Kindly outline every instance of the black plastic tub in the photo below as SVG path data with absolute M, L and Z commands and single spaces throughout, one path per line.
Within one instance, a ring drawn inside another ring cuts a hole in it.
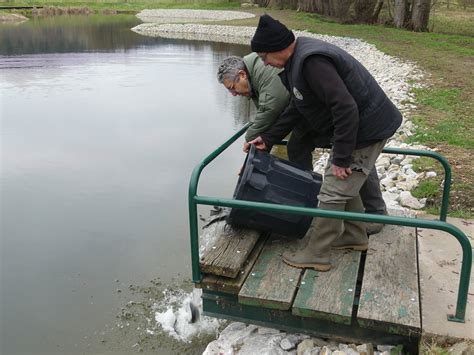
M 234 192 L 233 199 L 289 205 L 303 207 L 317 207 L 317 198 L 322 182 L 322 176 L 314 172 L 301 169 L 298 165 L 273 156 L 266 152 L 258 150 L 252 145 L 246 158 L 243 169 Z M 286 213 L 265 211 L 253 209 L 245 209 L 233 208 L 228 217 L 228 223 L 235 226 L 250 228 L 262 231 L 275 233 L 294 238 L 303 238 L 311 223 L 313 217 Z

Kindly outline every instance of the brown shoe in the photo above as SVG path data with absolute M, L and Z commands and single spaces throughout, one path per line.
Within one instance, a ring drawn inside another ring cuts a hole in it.
M 317 271 L 322 271 L 322 272 L 330 270 L 331 266 L 329 256 L 318 257 L 309 255 L 310 254 L 306 249 L 295 252 L 284 252 L 282 256 L 282 260 L 287 264 L 293 267 L 305 269 L 306 268 L 313 269 Z

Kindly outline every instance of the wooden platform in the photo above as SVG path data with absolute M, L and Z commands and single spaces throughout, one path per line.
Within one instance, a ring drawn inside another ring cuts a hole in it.
M 201 270 L 209 270 L 199 286 L 203 288 L 204 312 L 211 315 L 285 328 L 302 327 L 294 330 L 311 332 L 312 327 L 318 334 L 333 326 L 337 334 L 341 329 L 368 338 L 378 335 L 405 337 L 418 337 L 421 333 L 419 289 L 415 229 L 410 227 L 386 226 L 381 233 L 370 236 L 368 252 L 331 251 L 332 269 L 327 272 L 317 272 L 313 270 L 302 270 L 291 267 L 281 261 L 283 251 L 297 248 L 297 241 L 275 236 L 260 235 L 254 231 L 240 231 L 233 236 L 226 233 L 218 238 L 214 248 L 201 258 Z

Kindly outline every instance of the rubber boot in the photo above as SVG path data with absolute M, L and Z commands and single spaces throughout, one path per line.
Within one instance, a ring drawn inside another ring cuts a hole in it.
M 331 268 L 330 259 L 331 243 L 342 233 L 343 225 L 343 220 L 318 217 L 313 219 L 313 221 L 304 239 L 308 238 L 308 242 L 306 247 L 295 252 L 284 252 L 282 258 L 284 262 L 291 266 L 299 268 L 312 268 L 318 271 L 327 271 Z M 319 208 L 327 210 L 331 210 L 344 211 L 345 204 L 324 203 L 320 202 Z
M 368 248 L 368 239 L 366 229 L 366 223 L 356 221 L 344 220 L 344 230 L 340 237 L 336 239 L 332 245 L 333 249 L 350 249 L 360 251 L 366 251 Z M 352 212 L 364 212 L 364 208 L 360 196 L 357 196 L 346 203 L 345 211 Z

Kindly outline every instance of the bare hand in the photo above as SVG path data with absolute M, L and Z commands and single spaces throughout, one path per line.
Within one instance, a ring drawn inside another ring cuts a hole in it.
M 255 145 L 256 148 L 260 150 L 266 150 L 266 145 L 261 137 L 260 136 L 248 142 L 245 142 L 244 145 L 243 150 L 244 152 L 248 152 L 251 144 Z
M 346 178 L 353 173 L 349 167 L 347 168 L 340 167 L 333 164 L 332 165 L 332 172 L 335 177 L 336 175 L 336 178 L 344 180 Z

